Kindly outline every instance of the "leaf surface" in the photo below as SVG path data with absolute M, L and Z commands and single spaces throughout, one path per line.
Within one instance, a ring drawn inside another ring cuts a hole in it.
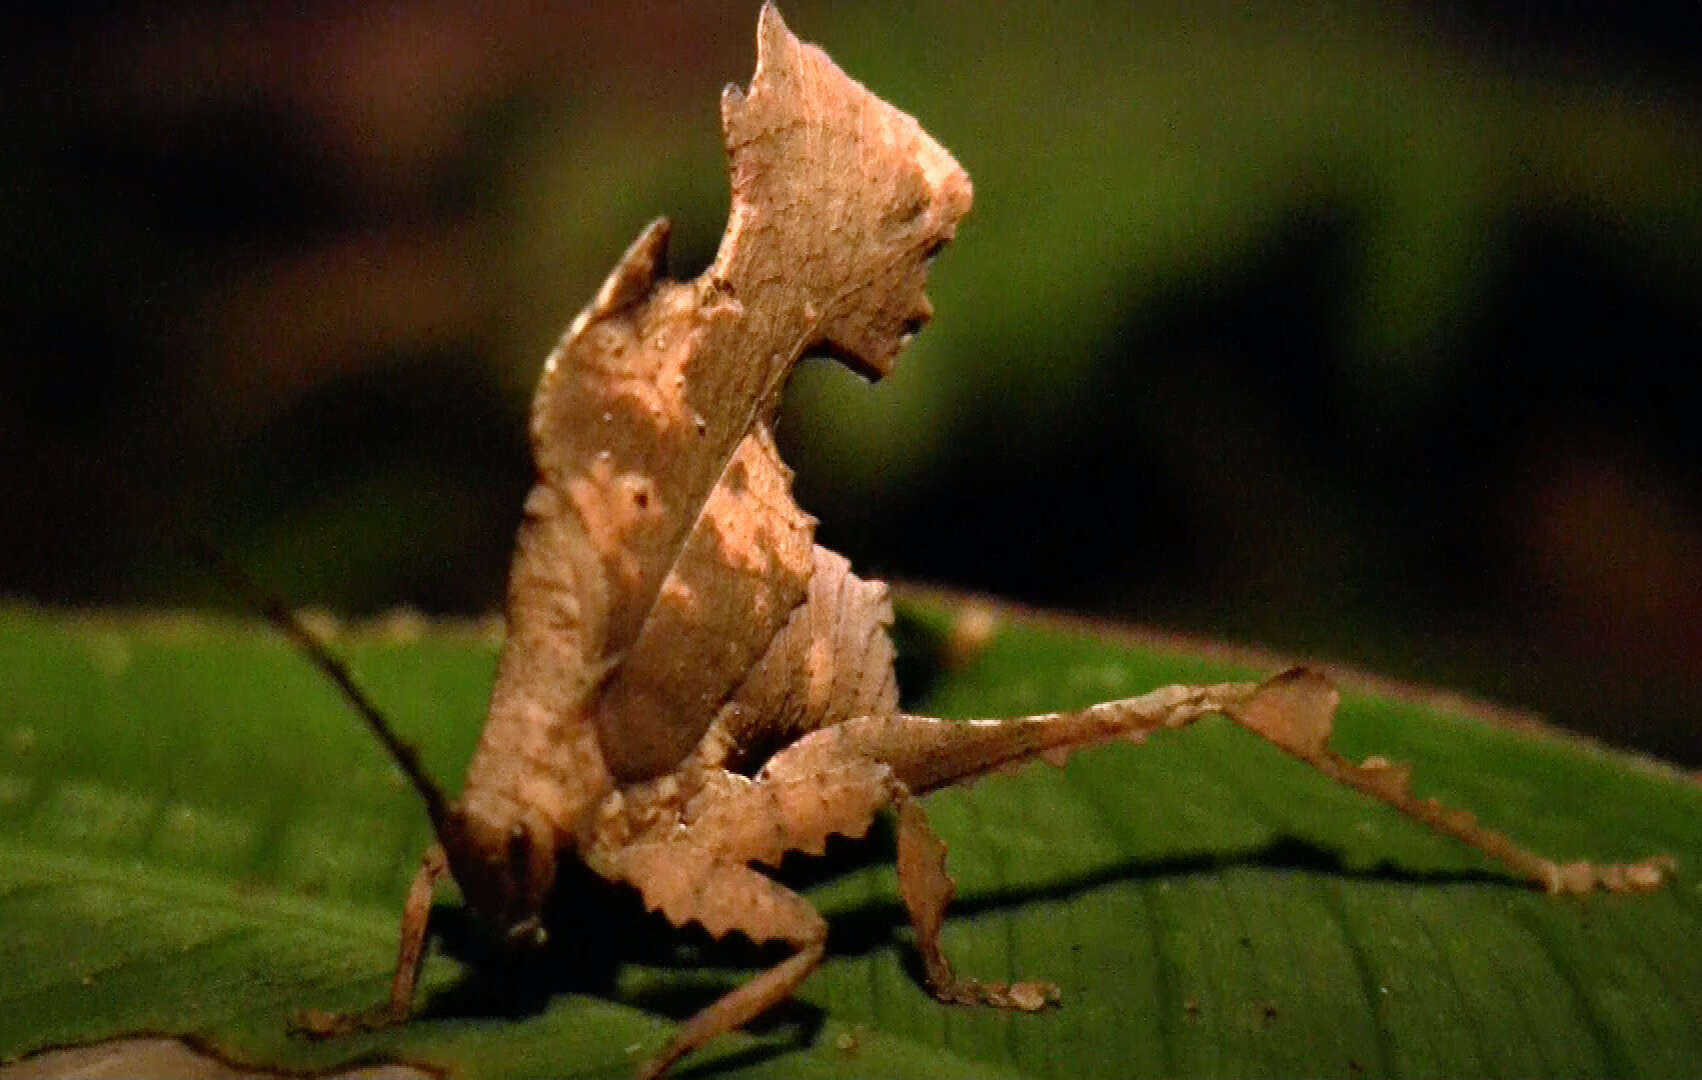
M 1335 737 L 1345 751 L 1414 761 L 1418 785 L 1545 851 L 1602 859 L 1669 851 L 1681 859 L 1680 879 L 1656 894 L 1553 899 L 1512 882 L 1473 854 L 1330 782 L 1227 722 L 1077 755 L 1063 771 L 1038 766 L 926 800 L 962 887 L 944 941 L 960 970 L 989 977 L 1046 976 L 1063 985 L 1064 1007 L 1038 1016 L 940 1007 L 920 986 L 883 836 L 787 865 L 833 924 L 828 961 L 770 1027 L 714 1042 L 701 1056 L 737 1076 L 1431 1075 L 1678 1076 L 1702 1053 L 1702 903 L 1692 874 L 1702 858 L 1702 796 L 1694 782 L 1570 740 L 1489 725 L 1444 706 L 1355 692 L 1350 681 Z M 630 896 L 570 903 L 548 965 L 484 979 L 446 893 L 444 935 L 426 968 L 425 1017 L 398 1030 L 314 1045 L 285 1037 L 286 1016 L 303 1006 L 365 1006 L 383 995 L 393 965 L 397 909 L 428 833 L 414 798 L 316 672 L 262 627 L 196 619 L 80 617 L 9 608 L 0 620 L 0 1059 L 135 1032 L 188 1034 L 238 1061 L 305 1069 L 373 1059 L 415 1061 L 461 1076 L 624 1076 L 686 1013 L 770 960 L 646 918 Z M 927 599 L 903 606 L 908 680 L 931 688 L 916 708 L 953 715 L 1001 715 L 1083 704 L 1169 682 L 1255 677 L 1271 671 L 1068 628 L 1006 620 L 951 665 L 954 611 Z M 359 677 L 409 729 L 434 771 L 456 775 L 473 748 L 495 661 L 494 640 L 462 628 L 345 635 Z

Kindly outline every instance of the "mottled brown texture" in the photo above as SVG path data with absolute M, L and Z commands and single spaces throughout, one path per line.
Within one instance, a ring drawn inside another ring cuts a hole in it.
M 314 1033 L 406 1018 L 424 948 L 433 882 L 448 869 L 479 919 L 518 946 L 535 941 L 559 860 L 577 859 L 606 879 L 627 884 L 670 921 L 792 946 L 792 955 L 690 1018 L 640 1073 L 654 1078 L 686 1053 L 786 999 L 821 961 L 829 928 L 807 900 L 760 872 L 792 852 L 821 853 L 832 835 L 861 836 L 886 809 L 897 810 L 899 881 L 931 990 L 940 1001 L 1038 1011 L 1059 998 L 1049 982 L 988 983 L 955 975 L 939 944 L 952 887 L 941 842 L 917 801 L 926 792 L 1112 740 L 1134 741 L 1222 712 L 1332 777 L 1485 851 L 1551 889 L 1639 887 L 1661 879 L 1660 861 L 1624 868 L 1563 867 L 1529 854 L 1461 814 L 1409 796 L 1404 771 L 1376 760 L 1354 767 L 1326 749 L 1338 695 L 1322 675 L 1298 668 L 1261 685 L 1174 686 L 1072 712 L 1003 719 L 945 720 L 899 713 L 886 586 L 857 579 L 844 559 L 813 544 L 813 520 L 796 505 L 771 433 L 783 381 L 804 352 L 826 351 L 873 378 L 888 373 L 905 341 L 931 314 L 923 289 L 927 266 L 971 204 L 968 176 L 916 123 L 844 75 L 819 49 L 801 44 L 770 5 L 760 15 L 757 68 L 748 92 L 728 88 L 721 109 L 733 180 L 731 217 L 716 261 L 691 283 L 665 277 L 666 221 L 643 230 L 548 360 L 532 407 L 531 434 L 538 475 L 524 508 L 508 595 L 506 636 L 487 722 L 460 802 L 448 807 L 422 782 L 440 834 L 409 896 L 391 1002 L 367 1017 L 306 1016 Z M 997 633 L 990 621 L 960 653 Z

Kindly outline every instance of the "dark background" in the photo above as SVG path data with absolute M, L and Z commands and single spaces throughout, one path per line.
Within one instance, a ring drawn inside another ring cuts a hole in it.
M 788 22 L 951 147 L 977 182 L 977 208 L 932 274 L 937 320 L 875 391 L 833 366 L 813 363 L 794 381 L 780 435 L 822 539 L 869 574 L 966 586 L 1032 602 L 1322 655 L 1546 710 L 1562 723 L 1702 764 L 1702 364 L 1701 10 L 1695 5 L 1090 5 L 826 4 L 794 0 Z M 722 83 L 749 81 L 756 4 L 628 2 L 483 13 L 470 4 L 113 6 L 96 15 L 12 17 L 0 81 L 0 310 L 12 344 L 0 377 L 0 594 L 58 604 L 229 605 L 164 539 L 175 529 L 205 535 L 293 600 L 360 614 L 400 605 L 453 614 L 496 608 L 528 470 L 522 423 L 539 362 L 633 234 L 657 212 L 676 219 L 675 272 L 693 274 L 713 256 L 727 201 L 716 106 Z

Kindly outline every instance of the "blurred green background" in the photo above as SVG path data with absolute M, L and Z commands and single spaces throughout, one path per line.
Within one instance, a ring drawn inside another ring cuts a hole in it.
M 780 436 L 821 536 L 868 574 L 955 584 L 1027 601 L 1319 655 L 1479 692 L 1692 764 L 1702 763 L 1702 257 L 1702 17 L 1695 6 L 1461 4 L 828 4 L 795 0 L 783 7 L 792 28 L 932 130 L 974 176 L 977 207 L 932 275 L 937 320 L 874 391 L 830 364 L 808 364 L 791 387 Z M 404 604 L 447 614 L 495 609 L 528 472 L 522 418 L 542 358 L 630 238 L 655 213 L 675 218 L 675 272 L 693 274 L 713 256 L 728 197 L 716 110 L 721 85 L 750 78 L 756 4 L 627 2 L 486 11 L 473 4 L 108 6 L 99 14 L 13 16 L 0 79 L 0 309 L 12 343 L 0 374 L 0 595 L 71 604 L 229 605 L 163 538 L 172 528 L 206 535 L 293 600 L 357 614 Z

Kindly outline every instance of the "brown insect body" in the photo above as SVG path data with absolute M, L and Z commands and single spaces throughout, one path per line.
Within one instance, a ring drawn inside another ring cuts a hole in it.
M 901 346 L 932 314 L 923 289 L 927 267 L 971 205 L 969 177 L 915 122 L 844 75 L 820 49 L 799 43 L 768 4 L 759 18 L 757 67 L 748 92 L 727 88 L 721 110 L 734 184 L 729 224 L 715 263 L 691 283 L 664 277 L 668 222 L 659 219 L 641 233 L 548 360 L 533 404 L 530 431 L 538 478 L 525 503 L 507 594 L 507 633 L 485 727 L 459 803 L 448 803 L 342 674 L 343 683 L 425 798 L 440 844 L 427 854 L 404 911 L 401 953 L 388 1007 L 369 1017 L 306 1014 L 300 1025 L 317 1035 L 407 1018 L 424 949 L 433 885 L 447 870 L 478 917 L 514 943 L 536 942 L 559 860 L 579 860 L 605 879 L 629 884 L 673 922 L 789 943 L 796 953 L 699 1012 L 642 1072 L 655 1077 L 683 1054 L 784 1000 L 822 959 L 828 927 L 806 900 L 754 869 L 796 851 L 820 853 L 830 834 L 861 835 L 885 808 L 897 809 L 899 880 L 933 993 L 943 1001 L 1036 1010 L 1057 999 L 1049 983 L 983 983 L 954 976 L 938 944 L 951 886 L 944 851 L 914 796 L 1036 758 L 1055 761 L 1077 748 L 1180 726 L 1221 711 L 1334 777 L 1487 851 L 1556 891 L 1658 883 L 1664 864 L 1560 867 L 1407 790 L 1405 773 L 1379 761 L 1355 767 L 1325 747 L 1337 695 L 1320 674 L 1296 670 L 1265 683 L 1170 688 L 1072 713 L 954 723 L 899 713 L 885 586 L 855 578 L 844 559 L 813 544 L 813 520 L 796 506 L 770 430 L 786 377 L 802 354 L 825 351 L 873 378 L 888 373 Z
M 510 579 L 505 643 L 486 727 L 444 842 L 451 869 L 478 908 L 515 932 L 530 927 L 548 888 L 555 851 L 592 852 L 637 801 L 653 817 L 687 800 L 716 752 L 699 746 L 712 727 L 729 750 L 742 743 L 741 721 L 770 724 L 737 696 L 741 686 L 762 684 L 761 661 L 785 666 L 808 632 L 782 636 L 823 564 L 869 601 L 864 612 L 884 623 L 884 589 L 852 579 L 842 560 L 813 546 L 813 520 L 796 507 L 770 430 L 785 378 L 806 350 L 833 350 L 876 376 L 889 370 L 900 332 L 927 319 L 922 267 L 970 205 L 968 177 L 913 122 L 845 78 L 819 50 L 799 44 L 771 6 L 761 16 L 758 68 L 748 97 L 729 87 L 722 114 L 735 176 L 733 220 L 715 263 L 694 283 L 663 278 L 669 224 L 661 219 L 645 228 L 547 363 L 533 406 L 530 433 L 540 476 L 527 500 Z M 869 692 L 814 702 L 813 716 L 792 716 L 792 725 L 818 726 L 831 711 L 896 712 L 890 650 L 862 655 L 881 669 Z M 842 151 L 866 138 L 885 139 L 931 167 L 892 178 L 849 167 Z M 826 226 L 815 251 L 799 251 L 794 235 Z M 888 215 L 900 188 L 905 216 Z M 801 85 L 826 83 L 826 92 L 803 95 Z M 815 214 L 823 204 L 839 211 L 830 221 Z M 817 649 L 817 667 L 838 660 Z

